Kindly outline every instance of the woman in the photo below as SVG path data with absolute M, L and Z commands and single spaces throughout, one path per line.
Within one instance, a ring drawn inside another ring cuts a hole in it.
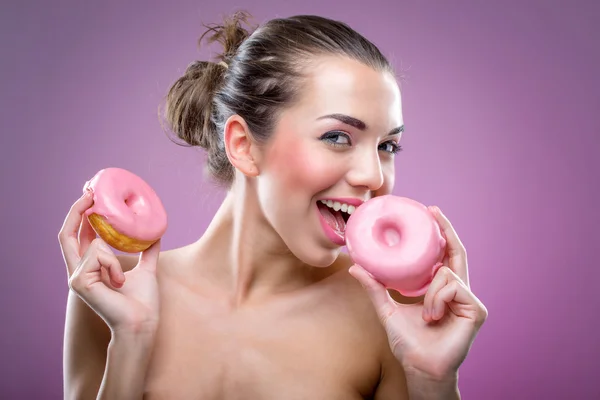
M 394 159 L 403 129 L 400 93 L 391 66 L 374 45 L 342 23 L 310 15 L 272 20 L 250 33 L 242 27 L 247 15 L 240 12 L 221 26 L 210 27 L 211 39 L 225 46 L 219 62 L 195 62 L 171 88 L 167 97 L 166 114 L 171 130 L 187 143 L 207 149 L 209 171 L 229 192 L 208 228 L 196 243 L 159 254 L 160 241 L 137 258 L 115 255 L 101 239 L 97 238 L 82 214 L 93 202 L 85 195 L 72 206 L 59 235 L 71 287 L 67 307 L 64 362 L 65 398 L 139 399 L 441 399 L 458 398 L 458 370 L 488 313 L 469 289 L 466 252 L 447 218 L 435 207 L 430 207 L 448 241 L 448 255 L 425 296 L 419 299 L 391 298 L 383 286 L 341 252 L 341 244 L 327 236 L 318 216 L 318 200 L 344 198 L 359 202 L 391 192 L 394 182 Z

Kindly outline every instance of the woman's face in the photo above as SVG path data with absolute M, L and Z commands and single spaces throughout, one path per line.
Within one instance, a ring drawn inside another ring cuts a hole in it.
M 259 201 L 266 218 L 295 256 L 313 266 L 328 266 L 335 261 L 343 244 L 344 221 L 341 217 L 347 218 L 346 204 L 360 203 L 372 197 L 391 193 L 394 183 L 394 160 L 403 128 L 400 91 L 396 81 L 389 73 L 378 72 L 358 62 L 340 57 L 321 58 L 307 80 L 298 103 L 283 112 L 272 137 L 262 152 L 257 186 Z M 329 199 L 333 208 L 328 207 L 319 201 Z M 340 199 L 341 210 L 336 211 L 335 199 Z

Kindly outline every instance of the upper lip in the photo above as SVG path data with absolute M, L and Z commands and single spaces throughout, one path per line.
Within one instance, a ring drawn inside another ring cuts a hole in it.
M 346 197 L 337 198 L 329 197 L 325 197 L 327 198 L 322 198 L 318 200 L 330 200 L 336 202 L 343 203 L 357 207 L 363 204 L 364 200 L 358 198 Z

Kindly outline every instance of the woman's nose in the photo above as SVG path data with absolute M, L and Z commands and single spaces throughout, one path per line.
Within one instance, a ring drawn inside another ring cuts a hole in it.
M 357 153 L 352 165 L 347 175 L 347 180 L 349 184 L 355 187 L 363 187 L 371 191 L 378 190 L 383 184 L 384 179 L 381 162 L 378 152 L 368 152 Z

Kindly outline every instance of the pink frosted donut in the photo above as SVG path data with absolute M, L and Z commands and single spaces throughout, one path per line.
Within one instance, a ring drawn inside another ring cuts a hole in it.
M 362 267 L 387 288 L 393 289 L 408 297 L 416 297 L 425 294 L 437 269 L 442 266 L 441 262 L 445 254 L 446 241 L 442 235 L 438 223 L 426 206 L 412 199 L 390 195 L 385 195 L 368 200 L 354 211 L 347 222 L 345 233 L 347 249 L 354 262 Z
M 160 199 L 152 188 L 138 176 L 129 171 L 119 168 L 107 168 L 100 171 L 89 181 L 85 183 L 83 190 L 92 191 L 94 203 L 84 214 L 98 235 L 110 245 L 116 249 L 124 252 L 133 253 L 144 251 L 163 236 L 167 228 L 167 214 Z

